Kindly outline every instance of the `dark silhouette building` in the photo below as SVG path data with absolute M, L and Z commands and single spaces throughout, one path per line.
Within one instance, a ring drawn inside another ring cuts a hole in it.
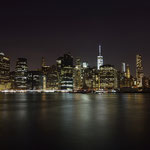
M 28 71 L 28 79 L 27 83 L 28 85 L 28 89 L 33 90 L 42 90 L 43 84 L 43 75 L 41 71 Z

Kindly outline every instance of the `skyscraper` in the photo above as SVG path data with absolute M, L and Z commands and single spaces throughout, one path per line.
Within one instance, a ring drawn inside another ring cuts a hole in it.
M 122 66 L 121 70 L 122 68 L 121 72 L 123 73 L 124 76 L 126 72 L 126 65 L 123 61 Z
M 101 66 L 100 70 L 99 74 L 100 72 L 100 88 L 103 89 L 117 89 L 118 87 L 117 71 L 114 67 L 114 66 L 108 64 L 106 65 Z
M 18 58 L 16 64 L 15 80 L 16 89 L 27 89 L 27 80 L 28 72 L 27 59 L 25 58 Z
M 3 90 L 11 88 L 10 87 L 9 77 L 10 69 L 10 59 L 7 57 L 6 57 L 4 53 L 0 53 L 0 90 Z
M 28 71 L 28 89 L 33 90 L 41 90 L 43 85 L 42 86 L 43 80 L 43 75 L 41 71 Z
M 74 69 L 73 76 L 74 90 L 80 90 L 82 87 L 82 67 L 80 58 L 76 58 L 75 65 Z
M 142 56 L 138 54 L 137 56 L 136 54 L 136 72 L 137 86 L 138 88 L 142 88 L 143 85 L 142 80 L 144 76 L 143 69 L 142 60 Z
M 97 57 L 97 69 L 100 70 L 100 68 L 103 64 L 103 57 L 101 53 L 101 45 L 99 45 L 99 55 Z
M 129 80 L 131 76 L 130 73 L 130 69 L 129 64 L 127 64 L 126 69 L 126 76 Z
M 56 62 L 57 72 L 58 84 L 58 88 L 60 91 L 61 87 L 61 71 L 63 67 L 63 57 L 59 57 L 60 58 L 57 58 Z
M 72 90 L 73 88 L 73 56 L 71 56 L 68 52 L 66 55 L 65 53 L 63 57 L 59 57 L 57 60 L 57 69 L 58 73 L 59 87 L 62 90 Z
M 42 73 L 45 75 L 47 75 L 48 71 L 50 67 L 51 66 L 46 65 L 46 62 L 44 57 L 42 57 L 42 61 L 41 65 Z
M 57 66 L 55 65 L 51 65 L 53 66 L 50 66 L 47 76 L 47 81 L 46 85 L 48 90 L 56 90 L 60 89 L 59 86 L 59 81 L 58 83 L 59 79 L 58 81 L 59 78 L 58 78 L 60 74 L 59 73 L 57 70 Z

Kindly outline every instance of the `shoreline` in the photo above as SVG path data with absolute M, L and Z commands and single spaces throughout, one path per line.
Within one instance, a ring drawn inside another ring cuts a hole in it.
M 73 91 L 66 91 L 62 90 L 61 92 L 61 90 L 57 91 L 53 90 L 2 90 L 4 91 L 0 91 L 0 93 L 68 93 L 77 94 L 75 93 L 84 94 L 115 94 L 130 93 L 150 93 L 150 90 L 146 91 L 112 91 L 114 92 L 108 91 L 75 91 L 77 92 Z

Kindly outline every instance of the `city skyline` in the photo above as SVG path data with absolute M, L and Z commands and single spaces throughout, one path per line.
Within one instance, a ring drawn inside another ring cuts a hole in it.
M 49 66 L 55 63 L 55 59 L 64 53 L 70 51 L 75 58 L 81 56 L 83 61 L 88 61 L 91 66 L 96 66 L 98 51 L 98 45 L 101 44 L 103 48 L 103 55 L 105 59 L 104 64 L 111 64 L 115 65 L 117 69 L 121 68 L 121 63 L 125 62 L 130 65 L 131 71 L 135 76 L 135 71 L 134 69 L 136 64 L 135 59 L 135 54 L 141 54 L 143 57 L 144 74 L 148 75 L 150 74 L 149 65 L 150 48 L 149 41 L 150 29 L 149 31 L 150 22 L 148 18 L 150 13 L 149 8 L 149 2 L 136 3 L 132 2 L 121 3 L 112 1 L 106 2 L 101 1 L 96 3 L 82 2 L 71 3 L 63 2 L 58 3 L 54 2 L 53 3 L 47 2 L 40 3 L 38 2 L 34 3 L 31 1 L 30 3 L 24 2 L 20 3 L 16 2 L 7 4 L 4 1 L 0 7 L 1 12 L 0 15 L 1 20 L 0 31 L 1 32 L 0 39 L 0 50 L 6 54 L 6 55 L 11 57 L 11 62 L 16 62 L 17 57 L 24 57 L 28 58 L 29 66 L 31 70 L 39 67 L 41 57 L 45 57 Z M 13 63 L 13 69 L 16 63 Z
M 30 59 L 31 57 L 28 58 L 23 56 L 18 57 L 15 61 L 12 61 L 11 56 L 8 56 L 8 55 L 4 53 L 6 56 L 10 58 L 10 70 L 13 71 L 15 70 L 16 63 L 17 59 L 20 58 L 26 58 L 28 60 L 28 69 L 31 70 L 37 70 L 41 68 L 41 62 L 43 61 L 43 57 L 46 62 L 44 62 L 45 64 L 49 66 L 56 65 L 56 62 L 57 58 L 55 58 L 55 60 L 53 64 L 49 64 L 48 61 L 49 63 L 49 59 L 45 59 L 49 56 L 45 57 L 41 56 L 41 57 L 38 63 L 40 65 L 36 67 L 38 68 L 36 68 L 32 67 L 32 62 L 31 64 Z M 73 55 L 74 59 L 74 63 L 75 63 L 75 59 L 78 58 L 80 58 L 82 62 L 87 62 L 90 67 L 96 67 L 96 69 L 99 65 L 98 64 L 98 58 L 99 56 L 102 57 L 102 64 L 106 65 L 111 63 L 105 63 L 105 57 L 101 54 L 103 53 L 101 49 L 102 49 L 102 47 L 99 43 L 98 48 L 98 53 L 97 51 L 98 55 L 96 56 L 97 58 L 96 57 L 95 62 L 90 64 L 88 60 L 89 58 L 84 59 L 81 57 L 74 57 Z M 135 76 L 136 76 L 136 55 L 138 54 L 135 54 L 135 63 L 132 67 L 129 63 L 121 61 L 122 62 L 118 63 L 116 64 L 118 65 L 110 64 L 113 65 L 116 69 L 121 71 L 122 69 L 122 63 L 124 63 L 130 66 L 130 70 L 132 75 Z M 145 71 L 145 69 L 142 70 L 144 70 L 144 74 L 147 76 L 149 76 L 150 74 Z M 70 51 L 67 52 L 67 51 L 62 54 L 66 54 L 65 53 L 67 54 L 68 52 L 70 53 Z M 60 56 L 61 55 L 57 56 L 60 57 Z M 96 63 L 95 64 L 95 65 L 92 64 Z M 143 61 L 142 63 L 144 64 Z M 1 53 L 3 53 L 2 51 Z M 72 52 L 71 54 L 72 56 Z M 143 68 L 145 68 L 144 66 Z
M 150 133 L 150 50 L 150 1 L 120 0 L 65 0 L 57 0 L 53 1 L 49 0 L 35 1 L 14 0 L 12 1 L 1 1 L 0 6 L 0 129 L 1 149 L 8 150 L 43 150 L 50 149 L 59 150 L 115 150 L 147 150 L 150 145 L 149 141 Z
M 102 54 L 101 45 L 99 45 L 99 53 L 97 57 L 97 67 L 91 67 L 88 62 L 84 62 L 79 58 L 74 59 L 71 53 L 66 53 L 62 56 L 58 57 L 56 60 L 56 64 L 51 66 L 47 65 L 44 57 L 42 57 L 41 62 L 41 67 L 30 71 L 29 66 L 27 58 L 17 58 L 15 70 L 10 72 L 10 58 L 5 55 L 4 53 L 0 53 L 0 66 L 1 64 L 0 73 L 0 90 L 8 90 L 12 89 L 21 90 L 40 90 L 57 91 L 61 91 L 61 92 L 65 91 L 78 92 L 83 90 L 87 92 L 92 91 L 96 92 L 98 90 L 108 90 L 106 91 L 113 90 L 123 92 L 139 92 L 149 90 L 150 84 L 150 76 L 144 75 L 143 64 L 143 57 L 139 54 L 136 55 L 136 76 L 131 75 L 130 65 L 123 62 L 121 68 L 121 70 L 117 70 L 114 65 L 110 64 L 103 64 L 103 58 Z

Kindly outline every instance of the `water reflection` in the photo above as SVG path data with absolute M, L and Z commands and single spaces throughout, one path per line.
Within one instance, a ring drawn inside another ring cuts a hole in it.
M 2 143 L 8 142 L 15 143 L 10 146 L 17 145 L 18 141 L 25 147 L 33 145 L 34 149 L 39 146 L 47 145 L 48 146 L 52 145 L 58 148 L 57 145 L 61 145 L 61 148 L 70 149 L 80 149 L 80 146 L 87 149 L 92 149 L 96 148 L 101 149 L 107 148 L 108 149 L 122 149 L 127 149 L 126 145 L 124 148 L 124 142 L 131 146 L 135 149 L 141 146 L 145 146 L 144 144 L 150 136 L 149 137 L 150 116 L 149 118 L 150 110 L 150 94 L 105 94 L 101 95 L 87 94 L 71 94 L 65 93 L 61 94 L 53 93 L 31 94 L 19 93 L 17 94 L 0 94 L 0 136 Z M 54 143 L 57 141 L 56 146 Z

